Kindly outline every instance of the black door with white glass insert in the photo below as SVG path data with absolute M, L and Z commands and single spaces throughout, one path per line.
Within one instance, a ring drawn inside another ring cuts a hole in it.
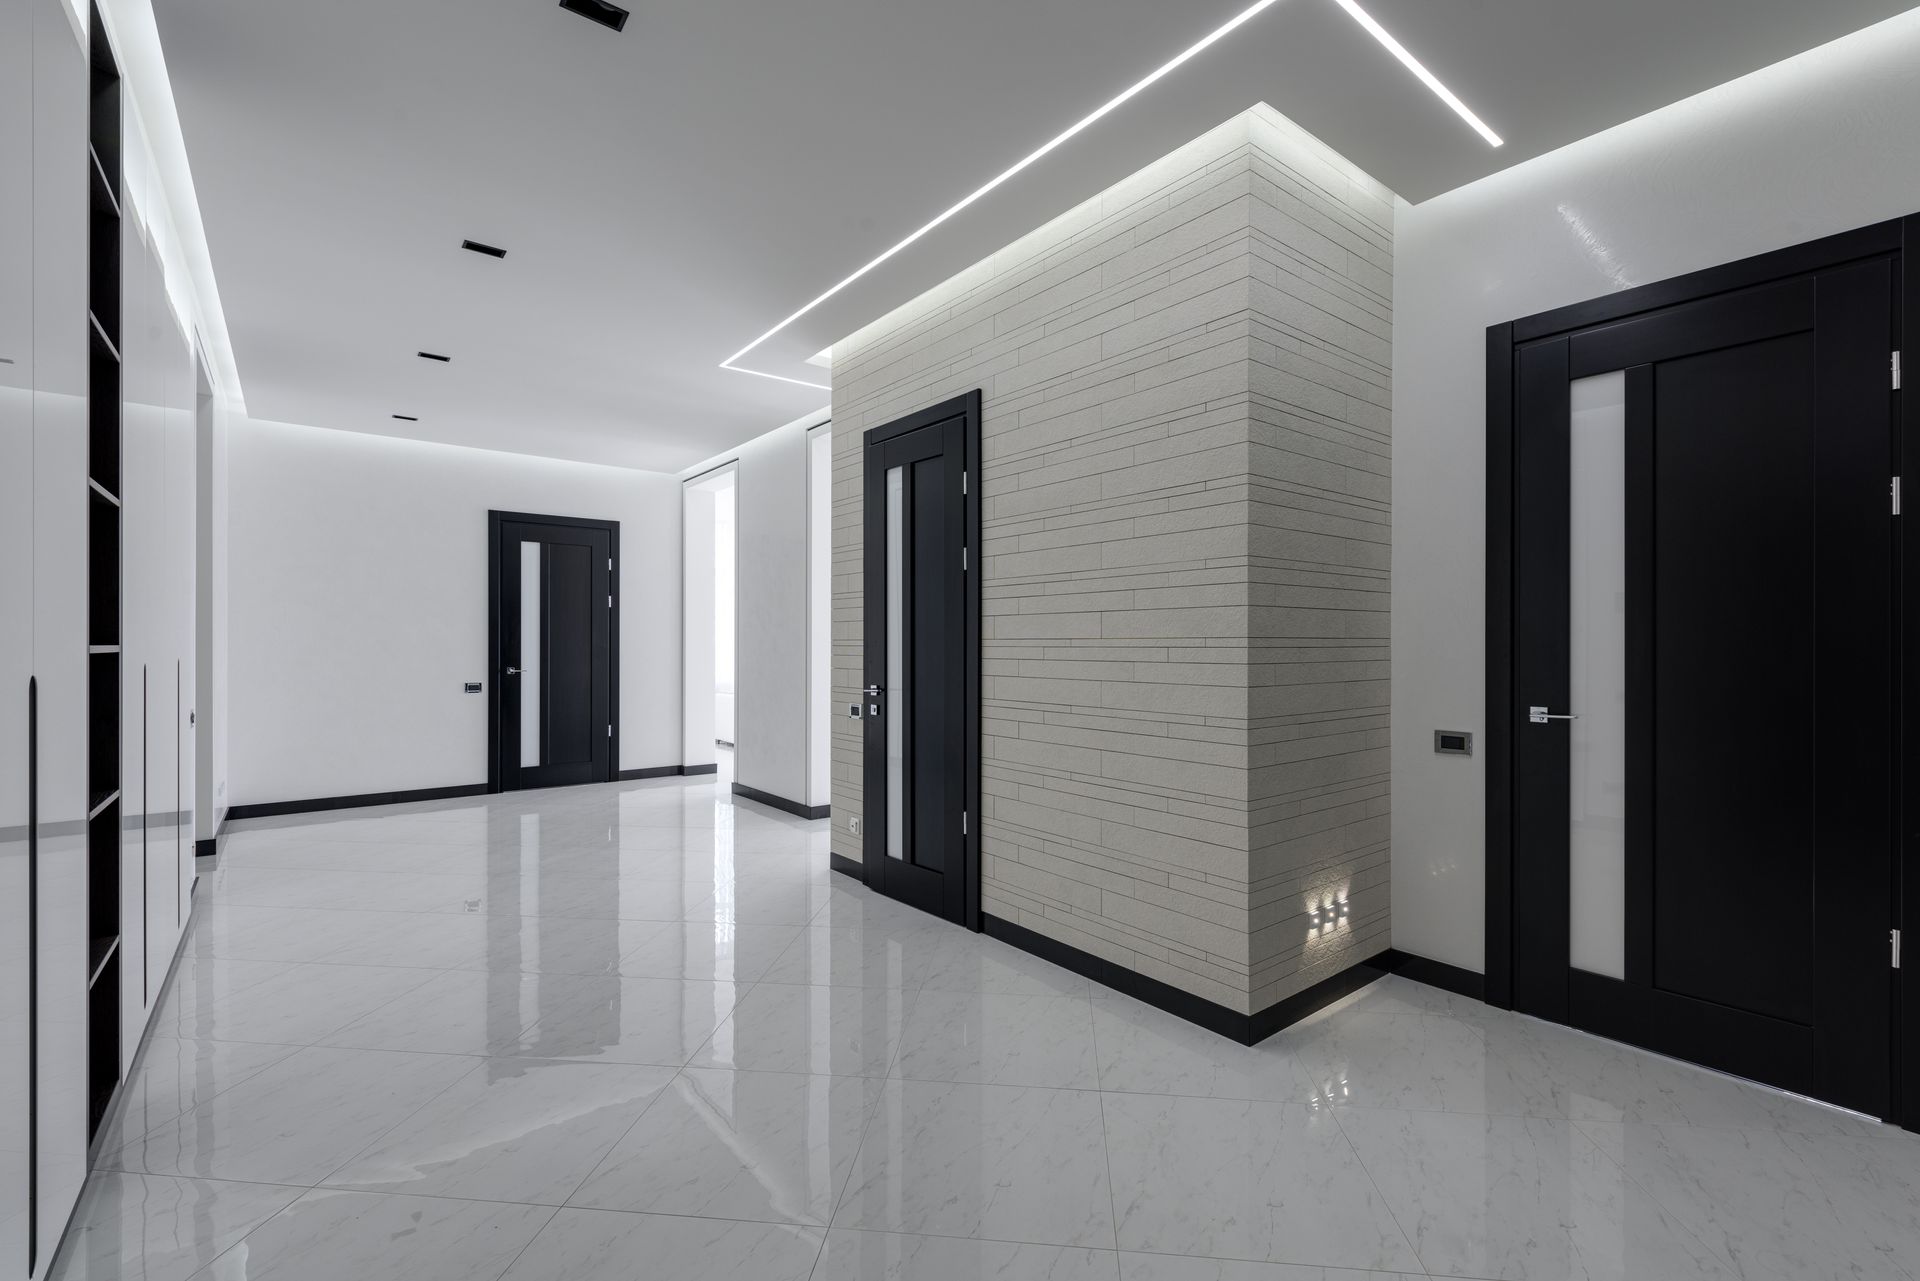
M 864 877 L 872 888 L 955 922 L 978 928 L 979 904 L 977 823 L 978 761 L 979 607 L 971 549 L 978 543 L 978 496 L 970 491 L 969 476 L 979 439 L 979 393 L 974 392 L 868 433 L 865 439 L 864 646 Z
M 1510 747 L 1511 917 L 1511 989 L 1514 1008 L 1882 1116 L 1891 1092 L 1897 717 L 1893 389 L 1896 258 L 1881 256 L 1728 289 L 1601 323 L 1520 340 L 1511 346 L 1511 684 L 1504 710 Z
M 497 791 L 613 780 L 617 758 L 615 668 L 617 523 L 495 512 L 490 514 L 492 697 L 490 787 Z

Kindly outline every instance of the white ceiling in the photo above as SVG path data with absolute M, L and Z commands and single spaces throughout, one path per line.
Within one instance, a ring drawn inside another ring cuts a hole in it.
M 154 5 L 248 408 L 256 417 L 660 470 L 682 469 L 824 403 L 826 392 L 718 369 L 720 360 L 1249 4 L 1252 0 L 642 0 L 619 35 L 539 0 L 157 0 Z M 1410 200 L 1421 200 L 1905 10 L 1904 0 L 1370 0 L 1366 8 L 1508 141 L 1492 150 L 1330 0 L 1284 0 L 751 354 L 743 365 L 808 381 L 829 381 L 806 357 L 1257 101 L 1271 103 Z M 506 247 L 504 262 L 460 251 L 464 237 Z M 417 359 L 420 349 L 452 355 L 449 366 Z

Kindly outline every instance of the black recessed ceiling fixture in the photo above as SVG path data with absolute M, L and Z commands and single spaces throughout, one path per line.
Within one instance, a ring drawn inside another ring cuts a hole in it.
M 420 421 L 417 416 L 401 414 L 392 414 L 393 418 L 400 421 L 413 422 Z
M 560 8 L 590 19 L 615 31 L 622 31 L 630 15 L 628 10 L 604 0 L 560 0 Z
M 469 251 L 498 259 L 504 259 L 507 255 L 507 251 L 498 247 L 469 239 L 462 241 L 462 248 Z
M 421 358 L 432 361 L 443 363 L 450 363 L 452 358 L 446 355 L 425 351 L 420 351 L 416 354 Z

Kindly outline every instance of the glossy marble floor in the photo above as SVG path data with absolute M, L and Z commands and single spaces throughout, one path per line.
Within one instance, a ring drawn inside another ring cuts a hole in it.
M 1514 1279 L 1920 1279 L 1920 1138 L 1391 978 L 1255 1049 L 1242 1048 L 1015 951 L 878 898 L 827 868 L 827 827 L 728 798 L 722 778 L 665 780 L 301 817 L 237 829 L 201 893 L 198 921 L 56 1272 L 59 1277 L 311 1281 L 1329 1281 L 1412 1275 Z

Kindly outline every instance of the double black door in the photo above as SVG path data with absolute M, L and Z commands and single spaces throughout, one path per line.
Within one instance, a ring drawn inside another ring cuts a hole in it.
M 977 840 L 969 798 L 977 793 L 977 599 L 971 589 L 970 530 L 978 525 L 968 488 L 969 452 L 977 447 L 978 393 L 868 433 L 865 449 L 864 638 L 864 868 L 869 886 L 951 920 L 973 926 L 978 918 Z
M 616 760 L 614 645 L 617 524 L 497 512 L 491 514 L 494 682 L 491 780 L 496 791 L 613 780 Z
M 1890 1096 L 1896 722 L 1893 402 L 1889 374 L 1895 312 L 1895 261 L 1879 258 L 1794 276 L 1519 345 L 1513 353 L 1512 979 L 1515 1008 L 1883 1116 Z

